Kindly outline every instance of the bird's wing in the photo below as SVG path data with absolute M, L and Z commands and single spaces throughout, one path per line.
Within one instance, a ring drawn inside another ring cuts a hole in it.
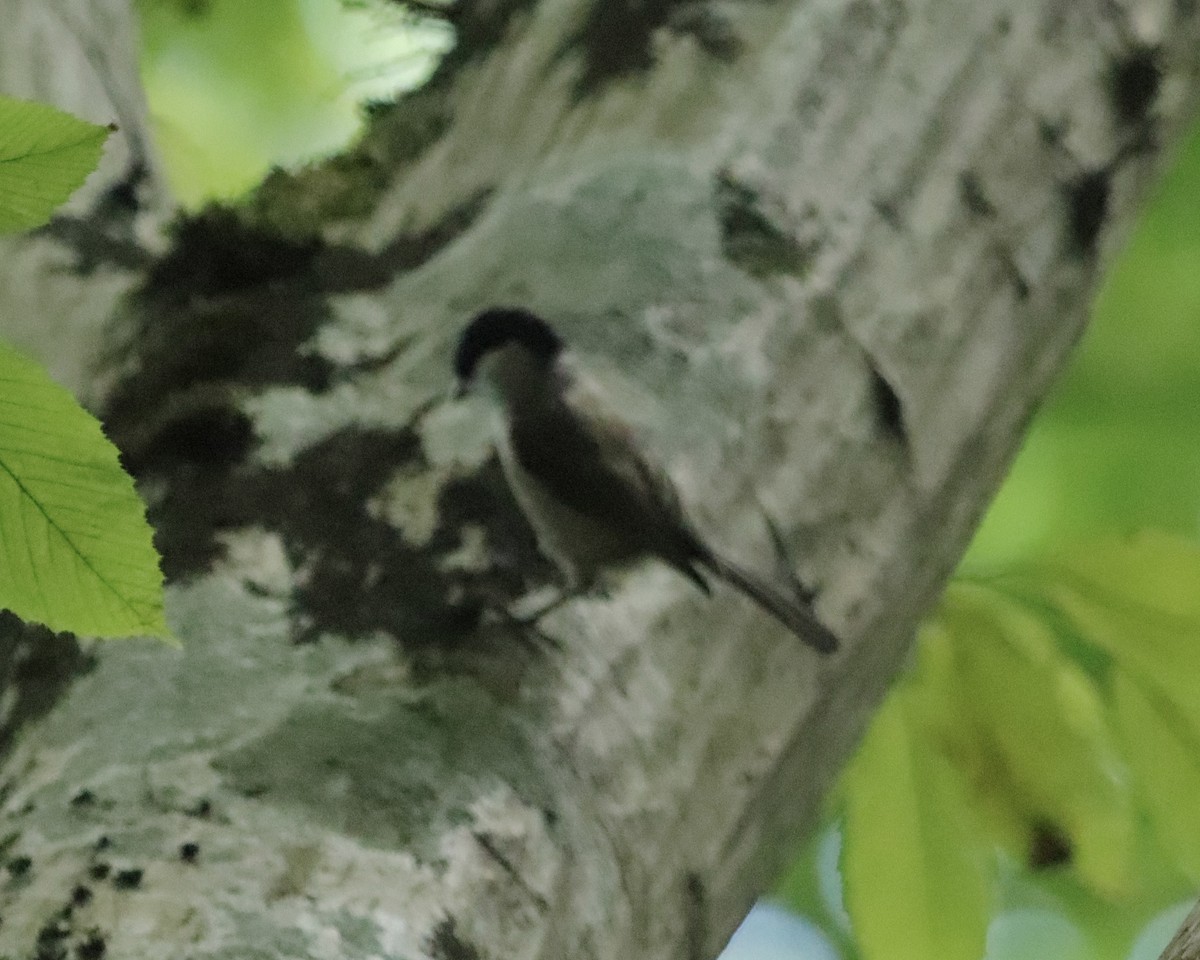
M 561 502 L 581 514 L 609 526 L 619 519 L 622 530 L 634 531 L 645 543 L 646 549 L 674 562 L 683 562 L 695 553 L 698 543 L 684 515 L 674 485 L 667 474 L 645 456 L 632 429 L 621 420 L 596 409 L 571 408 L 559 404 L 510 421 L 510 439 L 517 463 Z

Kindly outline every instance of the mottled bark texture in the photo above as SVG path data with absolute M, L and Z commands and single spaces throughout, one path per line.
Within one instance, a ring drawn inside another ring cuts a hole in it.
M 675 0 L 490 0 L 454 14 L 462 42 L 427 89 L 373 115 L 359 147 L 295 176 L 275 175 L 247 205 L 183 219 L 160 254 L 145 253 L 136 204 L 113 234 L 111 191 L 94 194 L 73 222 L 8 245 L 0 299 L 23 339 L 99 408 L 149 501 L 170 576 L 170 615 L 184 649 L 129 642 L 96 646 L 45 672 L 19 669 L 38 647 L 14 626 L 5 706 L 2 834 L 13 877 L 0 887 L 0 954 L 103 947 L 119 958 L 710 958 L 789 857 L 905 656 L 918 618 L 933 602 L 1019 443 L 1022 430 L 1080 333 L 1100 276 L 1195 105 L 1200 14 L 1193 2 L 1054 0 Z M 846 638 L 844 653 L 822 660 L 732 594 L 705 600 L 674 573 L 648 565 L 606 597 L 579 601 L 525 632 L 486 611 L 552 578 L 497 474 L 478 409 L 445 401 L 451 342 L 471 311 L 499 302 L 536 307 L 584 351 L 661 453 L 703 529 L 744 559 L 770 564 L 763 512 L 777 519 L 823 617 Z M 96 85 L 38 85 L 39 74 L 69 77 L 133 45 L 89 40 L 77 24 L 52 51 L 27 58 L 25 90 L 83 110 Z M 47 0 L 4 0 L 3 61 L 21 29 L 48 30 Z
M 1161 955 L 1160 960 L 1197 960 L 1200 956 L 1200 907 L 1197 907 L 1188 915 L 1180 929 Z

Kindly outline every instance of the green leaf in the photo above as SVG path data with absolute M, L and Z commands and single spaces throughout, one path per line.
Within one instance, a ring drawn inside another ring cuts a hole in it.
M 47 105 L 0 96 L 0 233 L 34 228 L 47 221 L 54 210 L 63 203 L 97 166 L 104 142 L 114 127 L 103 127 L 83 121 Z
M 1029 840 L 1047 828 L 1065 834 L 1071 841 L 1073 867 L 1083 881 L 1104 897 L 1122 894 L 1129 883 L 1134 825 L 1133 807 L 1113 734 L 1108 727 L 1104 704 L 1092 679 L 1062 650 L 1045 618 L 991 588 L 958 582 L 949 589 L 939 613 L 939 621 L 955 639 L 954 674 L 969 725 L 980 732 L 980 756 L 964 758 L 977 794 L 994 804 L 999 802 L 1025 821 Z M 1028 848 L 1017 853 L 1026 859 Z
M 1165 854 L 1193 881 L 1200 877 L 1200 834 L 1196 820 L 1196 802 L 1200 795 L 1200 735 L 1165 699 L 1147 693 L 1125 675 L 1118 675 L 1115 684 L 1115 705 L 1120 732 L 1126 744 L 1128 760 L 1143 804 L 1150 815 L 1150 823 Z
M 103 436 L 99 423 L 32 361 L 0 342 L 0 606 L 54 629 L 99 636 L 148 635 L 169 636 L 163 616 L 162 578 L 143 506 L 128 475 L 121 469 L 116 448 Z
M 397 4 L 314 2 L 310 0 L 225 0 L 203 4 L 138 0 L 142 76 L 157 144 L 176 197 L 192 207 L 212 198 L 236 196 L 252 188 L 274 167 L 293 167 L 342 149 L 363 127 L 362 100 L 390 100 L 401 90 L 419 85 L 454 41 L 449 24 L 422 25 Z
M 1100 541 L 1063 554 L 1022 582 L 1023 589 L 1040 596 L 1060 610 L 1081 637 L 1105 650 L 1117 664 L 1169 698 L 1196 729 L 1200 731 L 1200 550 L 1193 542 L 1161 532 L 1147 531 L 1129 539 Z
M 849 770 L 845 783 L 846 825 L 842 860 L 846 905 L 862 955 L 867 960 L 978 960 L 983 955 L 992 894 L 988 852 L 981 846 L 981 831 L 971 815 L 962 783 L 944 758 L 930 747 L 932 740 L 917 721 L 905 689 L 895 691 L 878 714 Z
M 1137 789 L 1165 853 L 1189 876 L 1200 877 L 1200 837 L 1194 818 L 1195 797 L 1200 796 L 1200 585 L 1200 548 L 1187 539 L 1156 531 L 1147 531 L 1126 539 L 1110 539 L 1067 551 L 1036 574 L 1020 581 L 1022 588 L 1054 605 L 1080 637 L 1106 652 L 1112 663 L 1113 712 Z
M 1019 860 L 1024 860 L 1030 831 L 1028 805 L 1015 799 L 1020 792 L 1012 782 L 1012 771 L 997 746 L 993 720 L 974 700 L 976 694 L 971 685 L 962 683 L 962 646 L 973 642 L 974 636 L 944 616 L 934 616 L 923 625 L 917 647 L 917 669 L 906 682 L 910 691 L 911 709 L 920 713 L 931 744 L 962 775 L 981 826 L 993 841 L 1011 849 Z
M 790 910 L 812 921 L 822 928 L 827 936 L 844 947 L 843 954 L 848 953 L 851 944 L 846 942 L 850 924 L 844 906 L 844 886 L 839 864 L 841 858 L 842 832 L 840 825 L 827 820 L 822 830 L 808 839 L 797 858 L 777 886 L 773 896 L 783 901 Z

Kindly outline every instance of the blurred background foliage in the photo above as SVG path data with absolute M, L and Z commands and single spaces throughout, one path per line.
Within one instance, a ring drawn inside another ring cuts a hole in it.
M 141 26 L 142 70 L 155 137 L 172 188 L 183 204 L 194 207 L 210 199 L 236 197 L 256 185 L 273 166 L 293 167 L 332 153 L 352 141 L 361 128 L 364 102 L 389 98 L 424 81 L 453 42 L 452 29 L 438 17 L 417 14 L 401 3 L 375 0 L 136 0 Z
M 1093 323 L 1066 374 L 1032 425 L 1022 451 L 941 604 L 923 628 L 909 671 L 881 709 L 829 806 L 825 827 L 802 851 L 771 906 L 759 908 L 729 947 L 728 958 L 910 960 L 1153 960 L 1200 889 L 1200 706 L 1200 444 L 1200 139 L 1199 131 L 1187 142 L 1097 299 Z M 173 187 L 186 204 L 239 196 L 273 167 L 306 163 L 349 144 L 361 127 L 363 101 L 387 98 L 422 83 L 454 40 L 446 24 L 385 0 L 139 0 L 143 29 L 143 69 L 158 141 Z

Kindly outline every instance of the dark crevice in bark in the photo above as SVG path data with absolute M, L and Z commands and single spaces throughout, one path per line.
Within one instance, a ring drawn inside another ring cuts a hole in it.
M 1150 113 L 1157 99 L 1163 77 L 1157 47 L 1136 43 L 1112 64 L 1109 84 L 1114 112 L 1121 123 L 1137 125 L 1144 122 Z
M 1073 253 L 1081 257 L 1090 257 L 1095 254 L 1099 237 L 1108 218 L 1108 207 L 1111 190 L 1111 176 L 1109 170 L 1093 170 L 1080 175 L 1066 186 L 1068 242 Z

